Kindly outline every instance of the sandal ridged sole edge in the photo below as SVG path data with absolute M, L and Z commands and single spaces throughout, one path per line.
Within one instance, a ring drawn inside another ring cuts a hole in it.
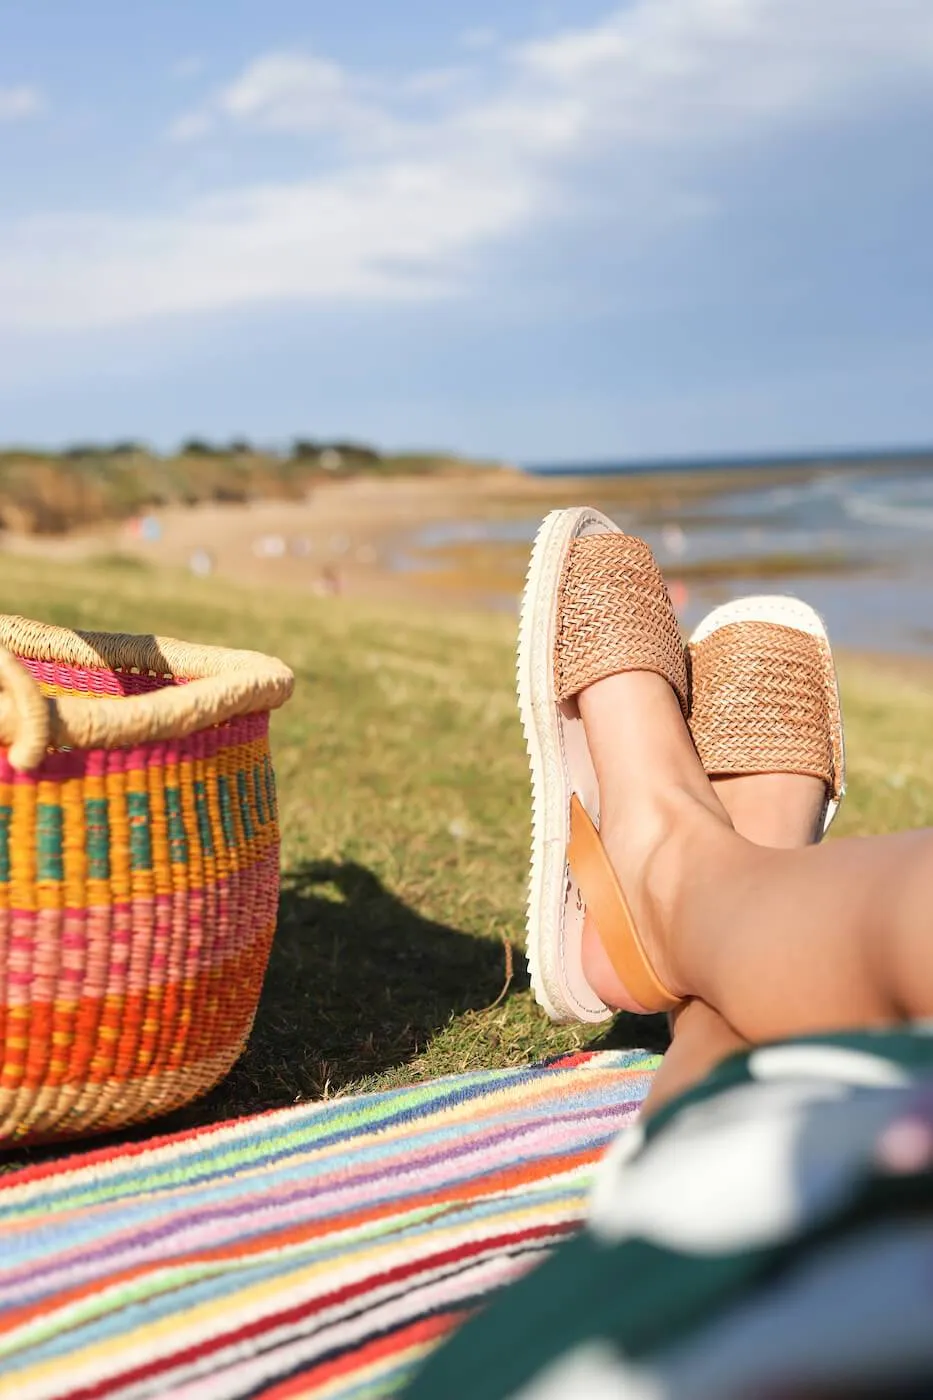
M 532 990 L 537 1002 L 554 1022 L 600 1023 L 613 1014 L 595 995 L 592 1009 L 567 1000 L 560 971 L 561 943 L 560 928 L 567 888 L 566 850 L 569 833 L 569 804 L 572 787 L 563 756 L 553 690 L 553 656 L 559 583 L 569 545 L 588 522 L 601 523 L 607 518 L 593 509 L 551 511 L 539 527 L 531 553 L 520 608 L 516 671 L 519 712 L 531 771 L 532 807 L 532 842 L 526 913 L 526 958 Z

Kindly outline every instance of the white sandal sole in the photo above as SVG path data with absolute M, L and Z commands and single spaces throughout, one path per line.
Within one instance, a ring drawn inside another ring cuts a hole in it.
M 615 1014 L 590 988 L 583 974 L 581 953 L 584 907 L 566 860 L 571 795 L 576 792 L 594 823 L 599 821 L 598 789 L 575 702 L 557 703 L 554 685 L 554 651 L 561 575 L 569 548 L 577 537 L 619 529 L 608 517 L 591 507 L 551 511 L 539 528 L 532 551 L 522 599 L 517 660 L 518 702 L 531 770 L 532 800 L 532 844 L 526 926 L 526 953 L 532 988 L 537 1001 L 554 1022 L 600 1023 Z

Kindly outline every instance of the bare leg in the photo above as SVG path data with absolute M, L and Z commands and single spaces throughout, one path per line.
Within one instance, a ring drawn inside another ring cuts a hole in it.
M 819 838 L 824 800 L 823 781 L 803 774 L 743 774 L 711 780 L 713 787 L 737 833 L 759 845 L 797 850 L 815 842 Z M 719 1014 L 703 1002 L 693 999 L 671 1018 L 672 1043 L 654 1079 L 642 1112 L 649 1114 L 696 1083 L 725 1058 L 750 1046 Z
M 841 841 L 805 850 L 767 850 L 738 835 L 700 765 L 671 689 L 648 672 L 609 677 L 584 691 L 578 699 L 600 785 L 603 839 L 624 884 L 657 973 L 678 993 L 705 1001 L 741 1036 L 753 1043 L 788 1035 L 853 1026 L 882 1025 L 933 1013 L 933 832 Z M 602 953 L 594 928 L 585 932 L 585 968 L 592 985 L 608 1004 L 632 1005 Z
M 755 844 L 770 848 L 803 849 L 819 839 L 825 793 L 822 779 L 794 773 L 773 773 L 722 777 L 712 780 L 712 786 L 728 815 L 736 832 Z
M 719 1014 L 700 1000 L 691 999 L 673 1015 L 672 1042 L 653 1078 L 651 1088 L 643 1104 L 642 1115 L 648 1117 L 669 1100 L 686 1091 L 703 1078 L 725 1058 L 749 1048 L 749 1042 L 737 1034 Z

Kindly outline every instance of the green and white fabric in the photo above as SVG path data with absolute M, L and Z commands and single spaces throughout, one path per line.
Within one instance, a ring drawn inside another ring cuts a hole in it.
M 765 1046 L 726 1061 L 705 1082 L 645 1122 L 623 1130 L 597 1172 L 587 1227 L 499 1297 L 437 1352 L 407 1393 L 409 1400 L 635 1400 L 830 1397 L 933 1395 L 933 1024 L 893 1032 L 834 1035 Z

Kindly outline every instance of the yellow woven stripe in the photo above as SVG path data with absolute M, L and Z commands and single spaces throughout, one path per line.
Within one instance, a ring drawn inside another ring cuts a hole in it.
M 203 890 L 249 866 L 251 862 L 241 856 L 238 861 L 228 860 L 225 868 L 221 868 L 222 863 L 218 860 L 216 873 L 213 879 L 204 884 L 199 884 L 193 881 L 187 868 L 161 859 L 150 874 L 156 895 L 170 895 L 174 892 Z M 65 885 L 68 908 L 106 909 L 121 901 L 115 896 L 110 883 L 104 880 L 87 879 L 81 887 Z M 7 899 L 5 886 L 0 886 L 0 910 L 6 907 L 28 909 L 33 906 L 27 904 L 16 904 L 11 897 Z M 265 851 L 260 851 L 252 858 L 257 864 Z
M 62 880 L 46 879 L 37 879 L 36 892 L 36 907 L 40 910 L 60 910 L 63 905 L 64 888 Z M 54 808 L 59 806 L 60 784 L 42 779 L 37 785 L 37 805 Z
M 154 896 L 155 886 L 154 872 L 150 869 L 131 867 L 131 887 L 133 899 L 150 899 Z M 127 795 L 132 794 L 148 796 L 149 787 L 147 769 L 133 769 L 125 774 L 125 791 Z M 129 818 L 127 828 L 129 832 Z
M 183 758 L 179 765 L 178 781 L 183 818 L 186 831 L 193 834 L 198 832 L 197 814 L 194 793 L 195 764 L 191 758 Z M 189 837 L 188 848 L 188 887 L 200 889 L 204 887 L 205 872 L 200 841 Z
M 108 693 L 101 693 L 69 687 L 56 683 L 50 683 L 46 681 L 37 681 L 38 688 L 43 695 L 50 698 L 69 697 L 77 697 L 85 699 L 121 699 L 119 695 Z
M 6 858 L 0 884 L 0 911 L 7 911 L 10 907 L 10 882 L 9 855 L 11 843 L 11 834 L 9 826 L 12 815 L 13 793 L 13 784 L 3 780 L 0 784 L 0 805 L 3 809 L 3 818 L 7 825 Z
M 10 829 L 10 899 L 12 908 L 32 912 L 37 906 L 35 829 L 36 825 L 37 785 L 33 783 L 14 783 L 13 788 L 12 814 Z
M 125 799 L 125 776 L 119 772 L 107 774 L 104 781 L 108 809 L 110 870 L 110 888 L 115 902 L 127 902 L 131 895 L 131 877 L 129 823 Z
M 153 886 L 157 896 L 170 896 L 175 883 L 171 863 L 165 795 L 165 767 L 152 766 L 147 771 L 150 809 L 150 836 L 152 848 Z
M 114 903 L 208 887 L 223 877 L 258 862 L 278 836 L 277 822 L 259 823 L 253 788 L 254 766 L 262 767 L 268 755 L 268 740 L 264 737 L 221 748 L 211 759 L 147 766 L 101 776 L 81 775 L 59 781 L 0 784 L 0 804 L 11 807 L 9 834 L 10 883 L 0 882 L 0 909 L 32 910 L 110 906 Z M 63 879 L 38 882 L 35 842 L 37 804 L 61 807 Z M 107 801 L 111 880 L 88 879 L 86 802 L 95 799 Z M 148 795 L 153 870 L 132 870 L 127 794 Z M 165 787 L 178 787 L 189 844 L 189 866 L 171 863 L 165 797 Z M 213 859 L 201 849 L 194 785 L 196 780 L 203 784 L 214 847 Z M 237 780 L 239 773 L 246 773 L 254 835 L 246 835 Z M 227 846 L 217 778 L 224 775 L 230 799 L 228 824 L 235 844 Z
M 210 765 L 205 765 L 204 778 L 205 793 L 209 820 L 213 835 L 214 855 L 214 879 L 219 880 L 229 875 L 231 864 L 222 823 L 218 787 L 218 764 L 212 761 Z
M 88 863 L 86 849 L 87 827 L 85 807 L 85 797 L 89 785 L 79 780 L 69 780 L 59 786 L 60 799 L 63 813 L 64 902 L 67 907 L 74 909 L 82 908 L 86 901 Z

